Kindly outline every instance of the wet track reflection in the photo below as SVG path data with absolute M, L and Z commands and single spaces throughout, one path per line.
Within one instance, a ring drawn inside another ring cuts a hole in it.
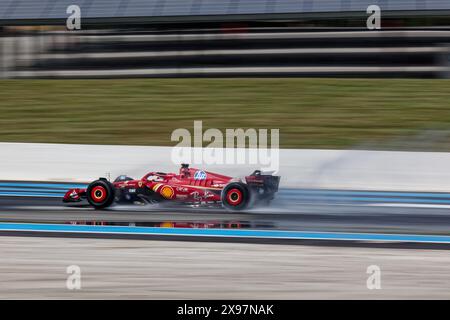
M 236 226 L 241 228 L 304 231 L 361 232 L 396 233 L 437 234 L 446 235 L 450 234 L 450 213 L 448 208 L 398 207 L 364 205 L 360 204 L 340 204 L 306 203 L 295 205 L 291 203 L 288 211 L 275 205 L 265 208 L 260 208 L 244 212 L 230 212 L 222 209 L 194 208 L 169 208 L 138 206 L 116 206 L 108 210 L 95 210 L 86 206 L 64 207 L 59 198 L 4 197 L 0 197 L 0 222 L 55 223 L 102 223 L 106 225 L 143 226 L 165 226 L 199 228 L 224 228 Z
M 145 222 L 125 222 L 103 221 L 70 221 L 68 222 L 63 222 L 64 224 L 79 225 L 108 226 L 119 226 L 165 228 L 182 228 L 205 229 L 276 229 L 275 224 L 268 222 L 239 221 L 161 221 L 153 222 L 149 221 Z

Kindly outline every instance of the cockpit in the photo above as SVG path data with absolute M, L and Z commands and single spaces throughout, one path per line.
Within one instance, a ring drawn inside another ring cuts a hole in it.
M 117 177 L 114 181 L 115 182 L 121 182 L 134 180 L 134 179 L 128 176 L 124 175 L 121 175 Z
M 145 178 L 147 181 L 160 182 L 164 181 L 167 174 L 165 173 L 159 172 L 155 172 L 157 173 L 149 173 Z

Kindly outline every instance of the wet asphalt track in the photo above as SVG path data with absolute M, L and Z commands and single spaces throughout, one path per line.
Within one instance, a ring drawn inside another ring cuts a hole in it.
M 445 207 L 410 207 L 384 206 L 365 204 L 345 204 L 313 202 L 287 202 L 275 201 L 269 208 L 258 208 L 243 212 L 229 212 L 219 208 L 161 207 L 130 205 L 125 206 L 119 205 L 106 210 L 98 211 L 82 205 L 66 206 L 58 198 L 10 197 L 0 197 L 0 222 L 56 222 L 61 223 L 94 221 L 99 222 L 129 224 L 144 224 L 154 222 L 192 222 L 201 223 L 240 222 L 250 228 L 308 231 L 365 232 L 434 234 L 450 235 L 450 208 Z
M 67 237 L 63 234 L 55 235 L 58 239 L 31 234 L 33 238 L 11 233 L 0 241 L 2 256 L 0 267 L 0 298 L 5 299 L 190 299 L 384 299 L 448 299 L 450 282 L 448 246 L 441 250 L 435 245 L 426 248 L 408 247 L 403 243 L 394 249 L 390 247 L 355 246 L 347 244 L 337 247 L 334 243 L 310 242 L 315 246 L 255 243 L 224 243 L 200 241 L 147 241 L 127 239 L 88 239 Z M 242 222 L 249 227 L 260 229 L 383 233 L 450 234 L 450 209 L 443 205 L 425 207 L 420 205 L 395 206 L 367 203 L 339 203 L 314 199 L 287 199 L 281 194 L 271 207 L 254 209 L 247 212 L 231 213 L 221 209 L 195 208 L 167 208 L 143 206 L 116 206 L 108 210 L 97 211 L 85 206 L 64 206 L 59 197 L 0 197 L 0 222 L 28 222 L 35 223 L 104 222 L 136 225 L 155 222 Z M 75 291 L 66 289 L 67 265 L 79 265 L 82 271 L 82 290 Z M 368 265 L 380 266 L 382 274 L 381 290 L 368 290 L 366 286 Z

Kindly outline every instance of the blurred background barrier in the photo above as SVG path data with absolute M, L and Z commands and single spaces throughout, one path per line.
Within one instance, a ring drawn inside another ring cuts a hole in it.
M 37 77 L 42 78 L 65 77 L 127 77 L 246 76 L 347 76 L 385 77 L 389 76 L 414 77 L 439 77 L 448 75 L 448 62 L 450 53 L 446 44 L 450 42 L 450 31 L 386 31 L 370 32 L 366 31 L 334 32 L 265 32 L 237 34 L 206 33 L 200 34 L 141 34 L 117 35 L 106 33 L 98 35 L 63 32 L 46 32 L 37 36 L 6 37 L 2 39 L 3 53 L 3 74 L 11 78 Z
M 281 188 L 326 188 L 330 189 L 445 192 L 450 191 L 450 153 L 434 152 L 406 152 L 384 151 L 342 150 L 280 149 L 280 162 Z M 58 144 L 20 143 L 0 143 L 1 152 L 0 157 L 0 174 L 2 180 L 72 182 L 89 182 L 101 176 L 114 178 L 121 174 L 127 174 L 134 178 L 139 178 L 149 171 L 178 172 L 179 165 L 171 161 L 172 147 L 92 145 Z M 206 170 L 216 171 L 233 176 L 241 177 L 249 174 L 258 168 L 254 165 L 210 165 L 201 167 Z
M 131 0 L 109 1 L 93 0 L 88 2 L 74 1 L 49 1 L 39 2 L 25 1 L 0 1 L 0 74 L 1 78 L 153 77 L 300 76 L 337 77 L 449 77 L 450 44 L 450 29 L 437 27 L 449 24 L 450 2 L 442 0 L 402 1 L 336 1 L 314 0 L 294 1 L 290 0 L 220 1 L 181 1 L 177 0 L 153 1 Z M 373 4 L 379 5 L 382 12 L 382 30 L 366 30 L 367 7 Z M 66 31 L 67 7 L 73 4 L 80 5 L 82 30 Z

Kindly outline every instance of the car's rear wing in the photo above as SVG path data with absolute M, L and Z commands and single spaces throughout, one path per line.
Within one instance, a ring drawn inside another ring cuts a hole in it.
M 250 175 L 245 177 L 246 182 L 250 186 L 254 186 L 261 187 L 264 189 L 265 193 L 274 193 L 278 191 L 280 179 L 280 176 L 275 176 L 271 174 L 263 174 L 260 170 L 256 170 Z

